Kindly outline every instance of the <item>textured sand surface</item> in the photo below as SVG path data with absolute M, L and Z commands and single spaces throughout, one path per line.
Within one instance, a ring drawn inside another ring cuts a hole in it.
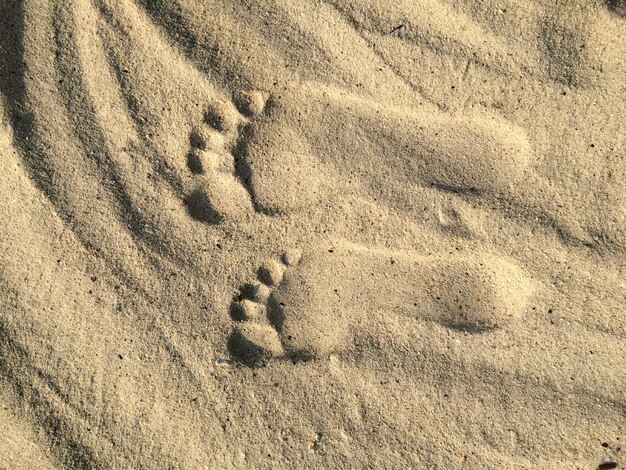
M 418 468 L 569 469 L 622 468 L 626 459 L 626 8 L 624 0 L 361 0 L 218 0 L 4 0 L 0 8 L 0 468 L 182 468 Z

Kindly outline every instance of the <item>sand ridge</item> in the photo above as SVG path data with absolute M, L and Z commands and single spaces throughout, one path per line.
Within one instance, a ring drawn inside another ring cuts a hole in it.
M 260 1 L 209 1 L 79 0 L 63 3 L 24 0 L 0 5 L 1 173 L 0 306 L 0 468 L 387 468 L 591 468 L 623 462 L 626 311 L 626 213 L 623 79 L 626 69 L 623 1 L 547 2 L 429 0 L 424 2 Z

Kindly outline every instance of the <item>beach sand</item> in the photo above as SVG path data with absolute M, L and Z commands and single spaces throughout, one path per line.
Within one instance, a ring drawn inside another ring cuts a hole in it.
M 546 1 L 498 0 L 279 0 L 275 2 L 228 0 L 76 0 L 69 2 L 18 0 L 0 4 L 0 469 L 58 468 L 153 469 L 300 468 L 579 469 L 622 468 L 626 455 L 626 311 L 626 5 L 623 0 Z

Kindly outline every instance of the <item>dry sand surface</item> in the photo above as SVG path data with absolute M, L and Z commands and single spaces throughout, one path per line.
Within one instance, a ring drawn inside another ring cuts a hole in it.
M 625 0 L 101 0 L 1 0 L 0 19 L 0 468 L 152 469 L 305 468 L 572 469 L 623 468 L 626 454 L 626 8 Z

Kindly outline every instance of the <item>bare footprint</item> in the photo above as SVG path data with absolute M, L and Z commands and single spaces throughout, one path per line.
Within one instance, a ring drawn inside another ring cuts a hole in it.
M 286 358 L 294 361 L 310 359 L 349 349 L 360 331 L 366 332 L 373 323 L 384 333 L 387 329 L 379 327 L 388 315 L 399 315 L 409 320 L 432 321 L 451 329 L 477 334 L 505 327 L 521 317 L 534 288 L 531 279 L 512 261 L 486 253 L 422 256 L 400 253 L 392 253 L 352 246 L 344 246 L 325 250 L 314 250 L 301 256 L 297 251 L 285 253 L 281 261 L 270 261 L 259 270 L 257 283 L 245 286 L 231 305 L 231 315 L 239 323 L 229 342 L 229 348 L 234 357 L 251 366 L 265 365 L 271 358 Z
M 199 221 L 210 223 L 218 223 L 229 217 L 234 218 L 254 211 L 250 194 L 244 183 L 247 177 L 241 174 L 232 154 L 232 149 L 236 147 L 241 136 L 253 118 L 263 112 L 266 101 L 260 92 L 240 93 L 236 100 L 238 109 L 232 103 L 220 103 L 209 108 L 205 113 L 203 122 L 192 130 L 189 140 L 191 148 L 187 156 L 187 167 L 195 176 L 198 183 L 186 198 L 187 208 L 191 217 Z
M 393 188 L 422 188 L 434 195 L 445 193 L 506 216 L 524 216 L 534 224 L 538 221 L 573 245 L 625 247 L 626 237 L 623 227 L 625 213 L 621 188 L 612 184 L 603 189 L 604 194 L 583 210 L 575 198 L 537 171 L 536 164 L 540 161 L 525 130 L 494 114 L 475 111 L 459 114 L 392 105 L 314 82 L 310 82 L 270 97 L 262 117 L 251 122 L 243 143 L 233 152 L 247 167 L 246 186 L 253 197 L 256 210 L 268 213 L 298 213 L 323 201 L 356 191 L 361 198 L 364 194 L 395 209 L 419 208 L 421 203 L 414 191 L 399 192 Z M 600 203 L 604 204 L 603 215 L 599 217 L 597 208 Z
M 350 174 L 343 175 L 344 182 L 358 178 L 380 200 L 395 204 L 395 198 L 388 199 L 386 188 L 393 183 L 425 186 L 455 193 L 499 197 L 503 194 L 511 194 L 513 188 L 527 178 L 533 153 L 524 131 L 495 116 L 479 114 L 458 116 L 445 113 L 393 106 L 315 83 L 310 83 L 270 99 L 265 117 L 254 122 L 246 147 L 241 153 L 251 170 L 251 187 L 259 204 L 270 210 L 279 212 L 300 209 L 301 205 L 291 202 L 300 199 L 305 203 L 317 200 L 319 190 L 312 175 L 324 180 L 320 168 L 350 168 Z M 284 141 L 290 141 L 289 152 L 285 151 Z M 307 184 L 298 184 L 305 179 Z

